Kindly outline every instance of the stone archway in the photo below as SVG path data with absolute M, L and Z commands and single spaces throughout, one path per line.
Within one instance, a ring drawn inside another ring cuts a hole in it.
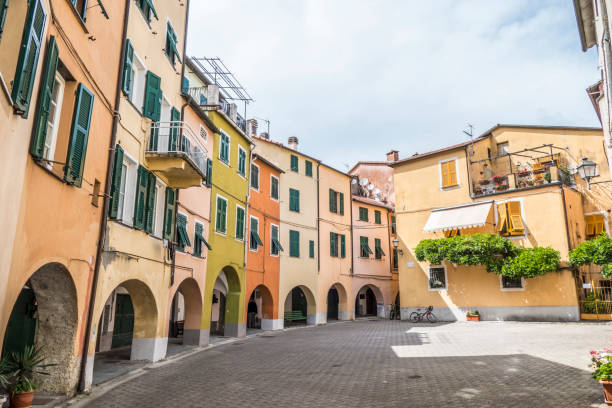
M 78 380 L 79 357 L 74 355 L 74 349 L 77 333 L 78 317 L 77 292 L 73 280 L 65 266 L 59 263 L 50 263 L 41 267 L 30 277 L 17 297 L 6 328 L 3 344 L 3 354 L 13 351 L 21 352 L 27 344 L 42 348 L 47 363 L 53 363 L 57 365 L 48 368 L 49 376 L 41 376 L 36 380 L 43 391 L 67 394 L 73 390 Z
M 340 283 L 335 283 L 330 288 L 327 295 L 327 321 L 334 320 L 350 320 L 352 316 L 348 306 L 348 298 L 345 287 Z
M 176 290 L 170 305 L 170 321 L 169 336 L 177 337 L 183 345 L 204 345 L 208 343 L 208 332 L 201 330 L 202 306 L 202 299 L 200 287 L 195 279 L 191 278 L 186 278 L 180 284 Z
M 246 334 L 246 326 L 244 322 L 240 320 L 241 312 L 241 301 L 242 287 L 238 273 L 232 266 L 225 266 L 220 272 L 215 282 L 212 293 L 211 322 L 211 326 L 210 333 L 228 337 L 244 337 Z
M 309 325 L 316 325 L 316 300 L 311 290 L 307 287 L 303 285 L 298 285 L 289 291 L 285 297 L 284 310 L 284 321 L 285 325 L 293 323 L 297 323 L 304 322 Z M 297 312 L 302 314 L 298 316 Z
M 372 284 L 366 284 L 357 292 L 355 300 L 355 316 L 372 316 L 385 317 L 385 313 L 384 298 L 381 290 L 376 286 Z
M 278 329 L 275 317 L 275 311 L 276 307 L 272 293 L 270 291 L 265 285 L 261 284 L 256 287 L 252 292 L 248 300 L 247 305 L 246 317 L 247 323 L 247 328 L 267 330 L 274 330 Z

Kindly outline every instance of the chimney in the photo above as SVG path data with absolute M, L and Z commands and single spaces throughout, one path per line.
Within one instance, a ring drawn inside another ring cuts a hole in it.
M 264 132 L 260 133 L 259 137 L 260 137 L 264 139 L 269 140 L 269 134 L 267 132 Z
M 257 120 L 255 119 L 249 119 L 247 122 L 247 134 L 252 137 L 255 136 L 257 136 L 258 124 Z
M 292 136 L 288 138 L 288 147 L 293 150 L 297 151 L 298 149 L 298 139 L 296 136 Z
M 398 161 L 399 157 L 399 152 L 396 150 L 390 150 L 392 151 L 388 152 L 386 156 L 387 162 L 393 162 Z

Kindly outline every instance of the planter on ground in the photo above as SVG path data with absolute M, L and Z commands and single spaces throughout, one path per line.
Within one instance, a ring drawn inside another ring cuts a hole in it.
M 612 381 L 606 381 L 600 380 L 599 382 L 602 384 L 604 392 L 604 399 L 606 404 L 608 405 L 612 405 Z

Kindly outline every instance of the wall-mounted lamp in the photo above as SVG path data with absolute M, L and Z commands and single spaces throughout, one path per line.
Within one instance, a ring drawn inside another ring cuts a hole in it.
M 588 189 L 590 190 L 590 181 L 592 178 L 597 176 L 597 166 L 594 162 L 587 159 L 588 158 L 583 158 L 581 163 L 578 165 L 577 170 L 579 175 L 582 179 L 586 180 Z
M 403 255 L 403 251 L 402 249 L 398 249 L 399 245 L 399 240 L 396 236 L 392 241 L 393 248 L 396 250 L 399 255 Z

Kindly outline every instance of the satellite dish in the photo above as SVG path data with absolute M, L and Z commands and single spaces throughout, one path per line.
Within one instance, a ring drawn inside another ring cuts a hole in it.
M 353 178 L 351 182 L 351 184 L 357 184 L 357 179 Z
M 374 185 L 372 184 L 370 184 L 367 186 L 368 190 L 372 190 L 374 189 Z
M 380 189 L 377 188 L 373 190 L 374 195 L 378 196 L 378 194 L 379 196 L 381 192 Z
M 360 185 L 362 186 L 366 186 L 368 183 L 368 179 L 366 178 L 364 178 L 360 180 Z

